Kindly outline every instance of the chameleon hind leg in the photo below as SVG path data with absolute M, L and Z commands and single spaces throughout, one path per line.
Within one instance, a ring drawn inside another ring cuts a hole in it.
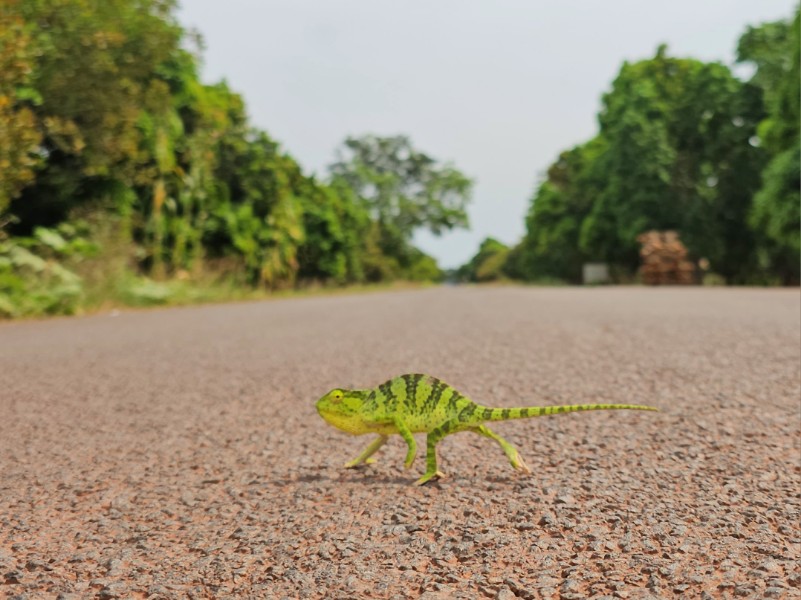
M 490 438 L 496 441 L 501 447 L 508 458 L 513 468 L 520 470 L 528 474 L 532 473 L 530 469 L 523 460 L 516 448 L 503 438 L 484 425 L 480 425 L 469 429 L 469 430 L 482 436 Z
M 375 459 L 369 458 L 385 444 L 389 437 L 385 435 L 379 435 L 361 454 L 344 465 L 345 468 L 354 468 L 363 463 L 368 464 L 375 462 Z

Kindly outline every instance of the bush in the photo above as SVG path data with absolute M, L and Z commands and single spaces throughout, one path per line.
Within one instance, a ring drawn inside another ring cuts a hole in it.
M 0 241 L 0 316 L 13 317 L 41 314 L 74 314 L 81 303 L 83 292 L 82 280 L 77 274 L 63 265 L 61 261 L 94 251 L 94 246 L 78 236 L 74 227 L 57 229 L 36 228 L 33 237 L 7 239 Z

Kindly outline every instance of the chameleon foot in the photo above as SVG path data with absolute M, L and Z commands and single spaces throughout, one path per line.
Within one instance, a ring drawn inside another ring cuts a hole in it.
M 532 471 L 524 461 L 517 451 L 515 451 L 514 455 L 510 460 L 512 467 L 523 472 L 530 475 Z
M 347 469 L 357 468 L 363 465 L 367 465 L 375 463 L 377 459 L 369 458 L 365 460 L 361 460 L 355 459 L 344 464 L 343 467 Z
M 436 472 L 424 474 L 421 478 L 416 481 L 414 485 L 418 486 L 422 486 L 431 481 L 435 481 L 447 477 L 441 472 L 436 470 Z

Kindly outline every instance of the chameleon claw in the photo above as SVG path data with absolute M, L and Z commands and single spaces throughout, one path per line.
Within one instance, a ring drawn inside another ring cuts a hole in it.
M 348 462 L 343 465 L 344 468 L 349 469 L 356 468 L 362 465 L 369 465 L 375 463 L 376 459 L 372 458 L 368 458 L 368 459 L 361 461 L 357 459 Z
M 443 472 L 437 471 L 436 472 L 423 474 L 423 476 L 414 483 L 414 485 L 419 486 L 425 485 L 431 481 L 435 481 L 446 477 Z
M 523 472 L 527 474 L 531 474 L 531 470 L 519 454 L 516 451 L 514 456 L 510 462 L 511 462 L 512 467 Z

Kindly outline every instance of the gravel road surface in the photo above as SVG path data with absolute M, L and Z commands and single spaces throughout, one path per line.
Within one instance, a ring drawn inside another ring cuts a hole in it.
M 0 597 L 23 598 L 544 598 L 801 598 L 801 347 L 801 295 L 797 289 L 448 288 L 199 307 L 0 324 Z M 440 444 L 441 466 L 450 478 L 421 488 L 410 485 L 425 470 L 420 455 L 411 472 L 401 468 L 406 446 L 397 436 L 377 455 L 378 462 L 359 470 L 340 469 L 370 441 L 346 435 L 326 425 L 314 410 L 314 400 L 333 387 L 370 387 L 406 371 L 435 374 L 480 403 L 496 406 L 613 402 L 652 404 L 662 412 L 596 411 L 497 424 L 495 429 L 518 447 L 534 474 L 515 473 L 493 441 L 466 433 L 450 436 Z

